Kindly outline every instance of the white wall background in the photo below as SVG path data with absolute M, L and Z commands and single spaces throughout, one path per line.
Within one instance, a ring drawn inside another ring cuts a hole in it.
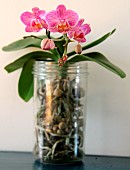
M 114 63 L 120 67 L 126 72 L 127 76 L 125 79 L 122 79 L 98 65 L 93 63 L 89 63 L 89 68 L 88 97 L 87 118 L 86 141 L 86 153 L 90 154 L 113 155 L 130 156 L 130 0 L 90 0 L 92 1 L 82 0 L 78 1 L 74 0 L 30 0 L 22 1 L 12 0 L 8 1 L 0 1 L 0 49 L 5 45 L 22 37 L 27 34 L 24 31 L 24 27 L 19 18 L 20 14 L 24 11 L 31 10 L 32 7 L 37 6 L 48 11 L 54 9 L 59 4 L 63 3 L 69 8 L 78 12 L 81 18 L 85 18 L 86 22 L 90 23 L 92 30 L 91 34 L 87 37 L 89 42 L 99 37 L 115 28 L 117 29 L 116 33 L 102 44 L 92 49 L 92 51 L 98 51 L 104 54 Z M 33 123 L 32 100 L 28 103 L 23 102 L 19 97 L 17 91 L 17 84 L 20 71 L 9 74 L 7 74 L 3 67 L 27 51 L 22 51 L 6 53 L 0 50 L 0 150 L 31 151 L 33 147 Z

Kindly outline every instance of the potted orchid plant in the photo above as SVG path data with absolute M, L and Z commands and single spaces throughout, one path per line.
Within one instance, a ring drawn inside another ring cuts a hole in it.
M 96 40 L 82 47 L 81 48 L 81 43 L 86 42 L 85 36 L 90 33 L 91 29 L 89 24 L 83 24 L 84 19 L 79 19 L 78 14 L 71 10 L 66 10 L 66 7 L 63 5 L 59 5 L 56 9 L 47 13 L 43 10 L 36 7 L 32 9 L 32 12 L 24 12 L 21 16 L 22 22 L 26 25 L 25 32 L 37 32 L 41 31 L 46 30 L 46 34 L 41 36 L 34 36 L 32 35 L 23 37 L 23 39 L 18 40 L 4 47 L 3 46 L 3 50 L 8 52 L 13 51 L 20 50 L 25 48 L 34 47 L 38 48 L 39 50 L 28 53 L 22 56 L 15 61 L 7 65 L 5 69 L 10 73 L 22 67 L 21 75 L 19 81 L 19 94 L 23 100 L 28 101 L 33 95 L 33 88 L 29 94 L 30 89 L 30 85 L 33 79 L 30 74 L 32 68 L 25 67 L 25 65 L 29 65 L 31 59 L 36 60 L 40 58 L 46 60 L 49 58 L 53 60 L 61 66 L 66 62 L 72 62 L 89 61 L 95 62 L 100 65 L 113 72 L 123 78 L 125 77 L 125 73 L 119 68 L 113 64 L 102 54 L 98 52 L 92 52 L 88 53 L 83 51 L 93 47 L 101 43 L 109 37 L 114 33 L 116 29 L 115 29 Z M 78 42 L 76 47 L 74 51 L 67 52 L 67 48 L 69 44 L 74 41 Z M 56 32 L 63 34 L 59 38 L 55 38 L 51 37 L 50 33 L 58 33 Z M 26 91 L 23 96 L 23 89 L 25 89 L 25 81 L 31 81 L 26 83 Z
M 82 43 L 86 42 L 86 35 L 91 32 L 91 28 L 89 24 L 84 23 L 84 19 L 80 19 L 78 15 L 75 11 L 66 9 L 66 8 L 62 3 L 54 10 L 47 12 L 36 7 L 32 8 L 32 12 L 27 11 L 21 14 L 21 20 L 25 26 L 25 32 L 34 32 L 35 35 L 24 36 L 23 38 L 3 47 L 3 50 L 8 52 L 33 47 L 37 49 L 26 54 L 9 64 L 5 68 L 8 73 L 15 71 L 18 69 L 22 68 L 21 74 L 19 79 L 18 90 L 20 96 L 25 102 L 29 101 L 35 92 L 37 100 L 38 106 L 36 117 L 36 144 L 34 148 L 34 151 L 36 158 L 43 162 L 56 163 L 67 163 L 80 161 L 83 155 L 83 135 L 84 137 L 83 119 L 85 102 L 85 94 L 86 88 L 81 86 L 85 84 L 86 70 L 86 66 L 81 66 L 79 63 L 94 62 L 113 72 L 122 78 L 126 76 L 124 72 L 120 68 L 113 64 L 100 52 L 87 52 L 86 50 L 91 48 L 101 43 L 113 34 L 116 29 L 115 29 L 96 40 L 83 46 Z M 75 41 L 76 43 L 74 50 L 68 52 L 68 46 Z M 38 84 L 35 91 L 32 71 L 34 74 Z M 36 35 L 36 33 L 46 30 L 44 35 Z M 53 33 L 58 33 L 59 37 L 55 37 Z M 32 70 L 35 63 L 34 72 Z

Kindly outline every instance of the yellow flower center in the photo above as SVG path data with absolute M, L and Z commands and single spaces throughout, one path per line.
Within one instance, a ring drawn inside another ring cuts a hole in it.
M 36 20 L 32 22 L 32 27 L 40 29 L 44 28 L 43 27 L 44 22 L 42 22 L 44 21 L 40 22 L 37 20 Z
M 65 21 L 60 21 L 58 25 L 58 32 L 67 32 L 69 29 L 69 24 Z

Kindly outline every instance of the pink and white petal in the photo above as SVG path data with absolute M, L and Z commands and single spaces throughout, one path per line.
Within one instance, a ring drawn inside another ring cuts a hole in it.
M 32 27 L 28 26 L 25 28 L 26 33 L 27 32 L 33 32 L 33 31 Z
M 70 26 L 69 29 L 69 31 L 74 33 L 75 32 L 80 29 L 76 26 Z
M 82 43 L 87 41 L 86 40 L 85 37 L 81 38 L 74 38 L 74 41 L 75 39 L 78 43 Z
M 57 16 L 56 10 L 54 10 L 46 14 L 45 18 L 49 26 L 52 27 L 58 24 L 59 20 L 59 18 Z
M 33 28 L 33 32 L 38 32 L 42 30 L 42 28 Z
M 81 30 L 77 30 L 79 31 L 76 31 L 74 35 L 74 39 L 79 42 L 85 42 L 86 41 L 85 36 L 85 35 Z
M 67 34 L 69 38 L 73 38 L 74 34 L 74 32 L 73 31 L 69 31 Z
M 77 13 L 71 10 L 66 10 L 66 17 L 65 18 L 67 22 L 68 22 L 70 26 L 75 26 L 77 23 L 79 18 Z
M 85 24 L 81 26 L 81 28 L 85 35 L 90 33 L 91 32 L 91 28 L 89 24 Z
M 82 23 L 83 25 L 84 19 L 80 19 L 77 24 L 76 26 L 81 27 Z
M 48 27 L 48 29 L 49 31 L 54 33 L 57 32 L 58 32 L 58 31 L 57 27 Z
M 67 10 L 66 15 L 66 19 L 68 22 L 70 26 L 75 26 L 78 22 L 78 20 L 79 18 L 77 13 L 71 10 Z
M 32 12 L 35 13 L 36 13 L 40 10 L 39 9 L 38 7 L 34 7 L 33 9 L 32 7 Z
M 81 39 L 80 42 L 81 43 L 86 42 L 86 38 L 85 37 Z
M 35 18 L 33 14 L 29 12 L 25 12 L 21 14 L 20 18 L 22 22 L 26 25 L 30 25 L 31 21 Z
M 26 32 L 38 32 L 43 29 L 41 28 L 29 26 L 28 25 L 25 29 Z
M 57 27 L 57 23 L 58 25 L 57 21 L 53 21 L 50 25 L 50 27 Z
M 45 17 L 46 12 L 43 10 L 39 10 L 37 14 L 40 18 L 44 19 Z
M 65 6 L 61 4 L 62 5 L 58 5 L 56 9 L 58 19 L 59 18 L 60 19 L 64 19 L 66 15 L 66 7 Z
M 48 29 L 48 26 L 45 20 L 43 20 L 42 24 L 43 28 Z

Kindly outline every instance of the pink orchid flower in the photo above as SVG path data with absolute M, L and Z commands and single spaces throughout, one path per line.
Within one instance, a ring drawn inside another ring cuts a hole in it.
M 28 32 L 38 32 L 44 28 L 47 29 L 48 25 L 46 24 L 45 17 L 46 12 L 44 10 L 40 10 L 38 7 L 34 7 L 33 9 L 32 7 L 32 13 L 27 11 L 21 14 L 21 20 L 26 26 L 25 31 Z
M 70 27 L 74 27 L 77 24 L 78 20 L 78 14 L 75 12 L 71 10 L 66 10 L 66 7 L 63 5 L 58 5 L 56 9 L 57 10 L 50 11 L 50 12 L 46 14 L 46 20 L 49 26 L 49 31 L 52 32 L 66 33 L 67 32 L 72 28 Z
M 73 38 L 75 40 L 80 43 L 86 42 L 86 40 L 85 36 L 91 32 L 91 28 L 89 24 L 83 24 L 84 20 L 85 19 L 81 19 L 77 22 L 79 23 L 74 27 L 76 28 L 74 28 L 70 31 L 68 33 L 69 38 Z
M 55 44 L 53 40 L 51 39 L 46 38 L 42 40 L 41 43 L 41 47 L 43 50 L 47 50 L 54 49 L 55 48 Z

